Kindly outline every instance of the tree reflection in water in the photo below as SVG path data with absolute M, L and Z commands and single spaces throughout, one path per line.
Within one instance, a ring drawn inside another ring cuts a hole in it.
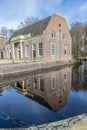
M 76 91 L 78 91 L 83 90 L 83 91 L 87 90 L 87 61 L 84 61 L 82 65 L 79 65 L 72 68 L 72 88 Z

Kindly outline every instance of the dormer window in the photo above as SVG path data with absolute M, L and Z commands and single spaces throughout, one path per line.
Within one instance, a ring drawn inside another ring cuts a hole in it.
M 52 32 L 52 37 L 55 38 L 56 36 L 56 32 Z

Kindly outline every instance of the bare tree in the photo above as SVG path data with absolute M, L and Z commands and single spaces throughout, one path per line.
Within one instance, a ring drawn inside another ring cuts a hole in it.
M 39 19 L 37 17 L 31 16 L 32 17 L 28 17 L 22 22 L 20 22 L 19 26 L 18 24 L 18 29 L 20 29 L 27 26 L 37 22 Z
M 75 59 L 78 59 L 79 56 L 81 56 L 82 46 L 83 41 L 82 43 L 83 37 L 83 24 L 78 22 L 77 22 L 71 25 L 71 27 L 70 34 L 71 32 L 72 42 L 72 54 Z
M 0 33 L 6 36 L 7 36 L 7 28 L 5 26 L 1 28 Z
M 16 30 L 12 29 L 7 29 L 7 27 L 2 27 L 0 31 L 0 33 L 6 36 L 7 40 L 8 41 L 14 32 Z
M 87 56 L 87 22 L 84 23 L 84 29 L 83 27 L 84 31 L 84 48 L 85 56 Z

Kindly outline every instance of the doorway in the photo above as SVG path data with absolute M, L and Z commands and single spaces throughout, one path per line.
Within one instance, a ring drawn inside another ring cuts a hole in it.
M 4 59 L 2 50 L 1 53 L 1 59 Z

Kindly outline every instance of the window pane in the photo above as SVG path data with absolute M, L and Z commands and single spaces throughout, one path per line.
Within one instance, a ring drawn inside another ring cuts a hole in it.
M 55 38 L 56 36 L 56 32 L 52 32 L 52 37 Z
M 42 56 L 43 54 L 43 50 L 42 43 L 39 43 L 39 56 Z
M 43 91 L 44 91 L 44 79 L 42 78 L 40 78 L 39 82 L 40 86 L 40 90 Z
M 34 88 L 37 89 L 37 80 L 34 76 Z
M 56 52 L 56 46 L 54 42 L 52 45 L 51 43 L 51 55 L 54 56 L 55 56 Z
M 63 39 L 66 40 L 66 34 L 63 34 Z
M 64 74 L 64 82 L 67 82 L 67 74 Z
M 65 44 L 64 49 L 64 55 L 67 55 L 67 46 Z
M 52 88 L 56 88 L 56 77 L 52 77 L 51 81 L 52 79 Z

